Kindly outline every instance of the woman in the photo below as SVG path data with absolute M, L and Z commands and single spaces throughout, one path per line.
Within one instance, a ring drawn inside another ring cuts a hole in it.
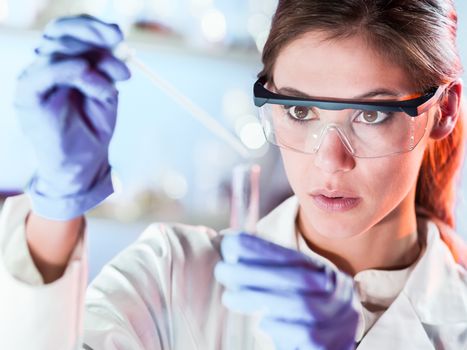
M 264 66 L 254 90 L 267 140 L 280 146 L 287 177 L 295 194 L 258 223 L 257 237 L 246 233 L 219 234 L 207 228 L 157 224 L 150 226 L 136 242 L 105 267 L 84 295 L 86 266 L 83 214 L 111 193 L 107 148 L 115 122 L 117 99 L 115 82 L 130 77 L 127 68 L 110 53 L 122 38 L 118 28 L 89 17 L 65 18 L 50 25 L 38 50 L 39 60 L 20 77 L 18 107 L 22 124 L 37 148 L 39 167 L 25 197 L 11 199 L 4 208 L 1 230 L 2 244 L 0 326 L 8 348 L 20 349 L 214 349 L 231 347 L 237 349 L 455 349 L 467 348 L 467 272 L 461 265 L 466 253 L 452 231 L 456 176 L 462 160 L 463 129 L 461 111 L 461 64 L 455 47 L 456 15 L 451 1 L 284 0 L 279 3 L 263 53 Z M 46 318 L 47 327 L 39 329 L 38 323 Z

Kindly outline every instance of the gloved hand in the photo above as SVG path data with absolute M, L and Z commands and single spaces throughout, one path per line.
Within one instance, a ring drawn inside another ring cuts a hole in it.
M 297 251 L 285 248 L 252 235 L 241 233 L 239 234 L 226 234 L 221 241 L 221 251 L 224 261 L 220 261 L 215 268 L 215 276 L 218 282 L 224 285 L 223 304 L 232 311 L 247 314 L 261 312 L 262 316 L 260 328 L 270 336 L 279 350 L 316 350 L 347 350 L 355 348 L 355 335 L 358 322 L 357 303 L 353 293 L 353 280 L 348 276 L 308 257 Z
M 50 219 L 67 220 L 81 215 L 91 208 L 98 204 L 113 192 L 108 157 L 108 146 L 114 130 L 117 115 L 118 93 L 114 82 L 130 79 L 130 72 L 125 64 L 112 55 L 112 50 L 124 39 L 118 25 L 105 23 L 95 18 L 85 15 L 57 19 L 47 26 L 40 45 L 36 50 L 37 60 L 20 75 L 14 102 L 22 129 L 33 145 L 38 161 L 38 167 L 28 187 L 27 191 L 32 201 L 33 209 L 37 214 Z

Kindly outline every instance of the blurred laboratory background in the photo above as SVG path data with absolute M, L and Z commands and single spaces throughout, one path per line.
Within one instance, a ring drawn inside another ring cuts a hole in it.
M 266 213 L 290 194 L 277 150 L 267 145 L 257 120 L 252 98 L 252 86 L 261 67 L 260 55 L 269 29 L 270 20 L 278 0 L 4 0 L 0 0 L 0 97 L 0 162 L 3 166 L 0 172 L 0 190 L 2 198 L 21 192 L 31 175 L 36 162 L 32 148 L 22 135 L 15 117 L 12 101 L 17 77 L 23 68 L 32 61 L 35 47 L 46 23 L 59 16 L 86 13 L 120 25 L 126 35 L 126 42 L 134 54 L 161 78 L 213 116 L 251 151 L 262 168 L 261 183 L 261 215 Z M 90 280 L 94 277 L 104 263 L 135 239 L 151 221 L 179 221 L 191 224 L 203 224 L 219 229 L 229 226 L 230 183 L 232 167 L 244 161 L 235 151 L 194 120 L 188 112 L 159 89 L 141 72 L 130 65 L 133 75 L 131 80 L 120 85 L 120 105 L 117 125 L 110 149 L 110 158 L 114 171 L 113 177 L 116 193 L 89 215 Z M 458 195 L 457 222 L 458 231 L 467 239 L 467 164 L 462 179 L 462 191 Z M 467 64 L 467 1 L 456 0 L 459 17 L 459 45 L 465 66 Z

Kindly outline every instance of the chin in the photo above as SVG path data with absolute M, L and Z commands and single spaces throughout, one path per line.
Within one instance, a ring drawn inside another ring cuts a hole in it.
M 366 230 L 362 225 L 364 221 L 363 216 L 359 214 L 357 209 L 351 210 L 347 212 L 329 213 L 323 211 L 317 208 L 311 203 L 304 204 L 300 204 L 300 215 L 304 216 L 301 221 L 305 225 L 309 225 L 313 231 L 323 237 L 330 239 L 344 239 L 356 236 Z
M 338 220 L 328 220 L 321 218 L 313 222 L 313 227 L 317 234 L 323 237 L 330 239 L 345 239 L 350 238 L 356 236 L 362 232 L 360 228 L 356 225 L 351 225 L 353 224 L 339 222 Z

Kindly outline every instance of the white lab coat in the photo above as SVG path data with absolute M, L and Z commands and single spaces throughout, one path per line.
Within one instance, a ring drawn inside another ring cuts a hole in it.
M 24 236 L 24 222 L 29 209 L 27 197 L 10 198 L 5 205 L 0 221 L 0 349 L 19 350 L 81 349 L 108 350 L 147 350 L 166 349 L 185 350 L 244 349 L 267 350 L 275 348 L 269 338 L 258 330 L 254 319 L 233 315 L 221 305 L 222 288 L 213 277 L 213 268 L 220 257 L 218 252 L 219 234 L 209 228 L 180 225 L 152 224 L 134 244 L 122 252 L 104 268 L 88 289 L 85 297 L 87 263 L 83 241 L 76 248 L 63 277 L 51 284 L 42 285 L 41 279 L 30 258 Z M 418 261 L 400 294 L 361 341 L 358 350 L 429 349 L 458 350 L 467 348 L 467 271 L 456 263 L 433 222 L 427 221 L 428 243 L 424 254 Z M 296 198 L 292 197 L 258 223 L 258 235 L 290 248 L 297 248 L 294 225 L 298 206 Z

